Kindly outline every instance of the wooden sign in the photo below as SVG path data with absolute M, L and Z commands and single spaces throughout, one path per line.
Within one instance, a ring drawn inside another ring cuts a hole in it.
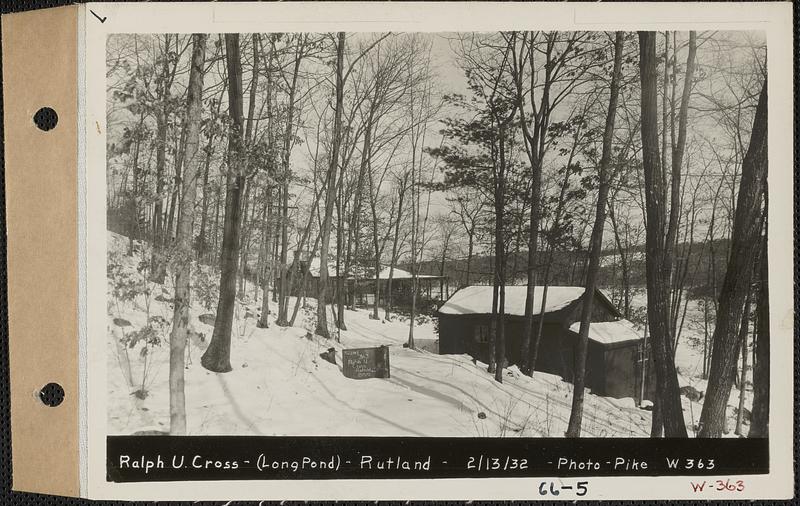
M 380 378 L 390 378 L 389 348 L 386 346 L 379 346 L 379 347 L 348 349 L 342 350 L 343 372 L 344 376 L 353 379 Z

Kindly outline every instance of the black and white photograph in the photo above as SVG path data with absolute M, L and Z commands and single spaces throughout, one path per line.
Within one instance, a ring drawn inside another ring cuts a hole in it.
M 761 31 L 698 30 L 694 31 L 631 31 L 120 33 L 106 39 L 106 207 L 107 335 L 105 360 L 108 435 L 390 436 L 540 438 L 767 438 L 769 433 L 770 341 L 767 245 L 767 41 Z
M 756 2 L 91 2 L 56 0 L 57 7 L 13 6 L 2 10 L 3 133 L 7 331 L 0 353 L 8 363 L 4 457 L 12 495 L 46 494 L 98 501 L 631 501 L 781 501 L 796 496 L 797 363 L 796 204 L 796 45 L 790 1 Z

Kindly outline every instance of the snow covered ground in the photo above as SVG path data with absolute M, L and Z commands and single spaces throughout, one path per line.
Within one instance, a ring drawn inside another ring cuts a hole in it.
M 211 312 L 200 287 L 194 296 L 190 322 L 194 332 L 189 341 L 185 374 L 188 434 L 286 435 L 444 436 L 487 437 L 495 436 L 562 437 L 569 417 L 572 386 L 557 376 L 537 372 L 533 378 L 522 375 L 516 367 L 507 368 L 502 385 L 496 382 L 481 362 L 475 363 L 469 356 L 438 355 L 424 349 L 412 350 L 403 347 L 408 335 L 408 321 L 401 317 L 386 321 L 369 319 L 370 310 L 346 311 L 347 331 L 341 331 L 340 342 L 310 334 L 315 316 L 314 298 L 299 313 L 295 327 L 260 329 L 256 326 L 261 301 L 247 300 L 237 304 L 231 350 L 232 372 L 221 374 L 208 372 L 199 363 L 214 328 L 197 317 Z M 172 311 L 170 277 L 164 286 L 140 282 L 143 278 L 137 269 L 147 257 L 145 251 L 126 257 L 127 238 L 108 232 L 110 268 L 107 346 L 108 434 L 161 433 L 169 431 L 168 342 Z M 649 433 L 651 412 L 635 407 L 633 399 L 613 399 L 588 394 L 584 410 L 583 435 L 589 437 L 646 437 Z M 341 370 L 341 349 L 381 345 L 389 345 L 392 378 L 355 380 L 344 377 Z M 678 354 L 681 383 L 705 390 L 698 371 L 702 371 L 702 350 L 682 346 Z M 421 347 L 435 350 L 436 336 L 435 322 L 428 320 L 415 327 L 415 338 Z M 701 404 L 683 398 L 688 427 L 699 417 Z M 335 347 L 337 366 L 323 360 L 319 354 Z M 144 336 L 132 346 L 123 343 L 132 336 Z M 124 287 L 137 286 L 134 297 Z M 137 292 L 147 285 L 150 295 Z M 735 389 L 730 404 L 738 403 Z M 199 277 L 213 279 L 206 270 Z M 148 333 L 136 332 L 143 328 L 153 329 Z

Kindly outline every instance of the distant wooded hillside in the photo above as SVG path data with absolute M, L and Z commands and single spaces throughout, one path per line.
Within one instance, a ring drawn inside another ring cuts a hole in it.
M 726 238 L 702 243 L 680 243 L 676 249 L 676 262 L 680 262 L 680 268 L 676 270 L 676 280 L 693 298 L 708 297 L 718 292 L 724 276 L 730 241 Z M 602 253 L 598 284 L 603 287 L 623 290 L 626 284 L 632 287 L 645 286 L 644 246 L 636 246 L 625 253 L 627 265 L 623 266 L 622 255 L 616 250 L 607 250 Z M 468 268 L 466 259 L 431 260 L 420 262 L 418 274 L 447 275 L 453 288 L 471 284 L 492 284 L 494 256 L 474 256 Z M 586 250 L 559 253 L 553 257 L 550 276 L 550 285 L 566 285 L 583 286 L 588 255 Z M 507 278 L 511 284 L 526 284 L 527 253 L 528 252 L 509 253 L 506 264 L 508 268 Z M 623 273 L 627 269 L 627 284 L 623 279 Z M 401 264 L 401 268 L 410 270 L 410 265 Z

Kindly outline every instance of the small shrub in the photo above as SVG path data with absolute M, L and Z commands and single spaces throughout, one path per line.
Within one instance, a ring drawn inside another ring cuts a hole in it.
M 218 300 L 219 290 L 216 277 L 208 270 L 204 269 L 198 269 L 194 271 L 194 278 L 192 288 L 193 294 L 206 310 L 210 311 L 216 308 Z

